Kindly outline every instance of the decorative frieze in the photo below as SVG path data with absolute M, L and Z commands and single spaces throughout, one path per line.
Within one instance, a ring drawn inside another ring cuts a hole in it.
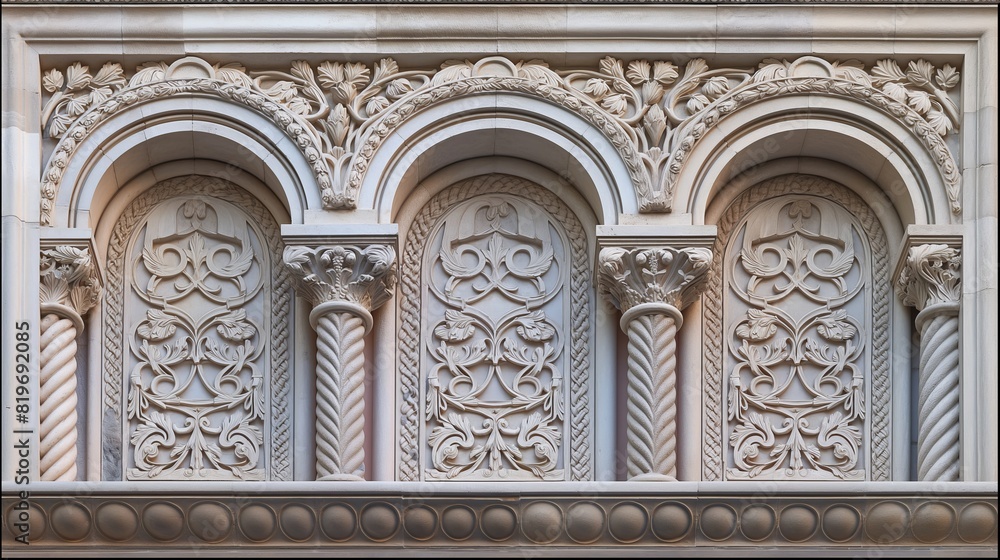
M 291 272 L 296 291 L 315 305 L 308 319 L 317 333 L 316 401 L 316 475 L 318 480 L 362 480 L 365 472 L 365 442 L 364 337 L 372 327 L 371 311 L 382 305 L 391 297 L 396 281 L 395 249 L 384 245 L 370 245 L 366 247 L 333 245 L 315 247 L 287 246 L 284 255 L 285 264 Z
M 681 67 L 668 60 L 622 60 L 607 56 L 594 68 L 553 69 L 543 60 L 514 61 L 496 56 L 475 61 L 448 60 L 438 69 L 401 69 L 391 57 L 374 62 L 293 62 L 289 70 L 250 70 L 237 63 L 211 65 L 192 56 L 169 64 L 162 62 L 144 63 L 129 78 L 119 63 L 107 62 L 95 73 L 80 63 L 44 72 L 41 84 L 51 95 L 42 112 L 42 125 L 59 143 L 43 174 L 42 221 L 48 223 L 64 168 L 81 142 L 101 121 L 133 104 L 174 95 L 205 92 L 248 106 L 270 118 L 295 141 L 313 168 L 326 208 L 353 208 L 362 182 L 378 147 L 408 118 L 444 100 L 481 93 L 514 92 L 540 97 L 580 116 L 608 138 L 627 166 L 642 212 L 671 211 L 676 180 L 691 151 L 708 130 L 744 106 L 773 97 L 814 93 L 846 97 L 878 108 L 910 129 L 937 162 L 955 213 L 959 212 L 960 173 L 942 137 L 960 125 L 960 111 L 950 95 L 959 82 L 960 74 L 951 64 L 937 67 L 922 59 L 909 61 L 904 72 L 899 62 L 886 58 L 867 71 L 859 61 L 826 61 L 809 55 L 791 62 L 766 59 L 755 68 L 711 68 L 705 59 L 692 59 Z
M 510 547 L 511 553 L 529 548 L 541 554 L 585 555 L 596 547 L 633 555 L 699 555 L 724 549 L 732 554 L 753 555 L 761 545 L 795 555 L 805 546 L 840 555 L 989 555 L 997 546 L 996 484 L 982 483 L 930 491 L 910 485 L 862 483 L 848 495 L 827 485 L 801 490 L 756 485 L 735 489 L 729 484 L 679 483 L 657 492 L 648 485 L 623 483 L 610 494 L 605 486 L 566 483 L 539 490 L 523 485 L 506 492 L 492 487 L 477 495 L 472 484 L 455 496 L 424 485 L 373 485 L 364 489 L 341 483 L 325 484 L 326 489 L 300 483 L 293 489 L 268 489 L 237 496 L 225 491 L 201 491 L 195 497 L 171 491 L 146 491 L 140 496 L 99 489 L 84 493 L 33 492 L 31 501 L 18 510 L 17 493 L 3 493 L 4 524 L 13 527 L 19 511 L 27 514 L 31 549 L 59 553 L 99 547 L 104 554 L 131 553 L 137 548 L 189 552 L 192 546 L 210 546 L 214 552 L 247 553 L 248 547 L 270 547 L 309 553 L 359 553 L 442 554 L 445 549 Z M 23 544 L 13 540 L 14 532 L 4 530 L 4 552 L 20 551 Z
M 959 480 L 960 437 L 961 425 L 960 419 L 959 318 L 961 295 L 961 252 L 959 239 L 958 247 L 933 243 L 912 245 L 904 252 L 905 258 L 898 272 L 896 287 L 904 303 L 919 309 L 915 322 L 920 334 L 919 382 L 917 410 L 918 423 L 917 472 L 919 481 Z
M 681 310 L 694 301 L 704 287 L 704 279 L 713 259 L 711 251 L 705 248 L 651 248 L 629 249 L 612 247 L 601 250 L 598 272 L 601 290 L 622 313 L 621 328 L 628 334 L 627 473 L 629 479 L 652 480 L 676 480 L 677 453 L 676 358 L 676 335 L 683 321 Z
M 42 481 L 71 481 L 77 479 L 77 441 L 78 437 L 77 394 L 77 338 L 84 328 L 83 316 L 98 303 L 101 287 L 100 277 L 89 248 L 60 245 L 41 251 L 39 293 L 41 317 L 39 358 L 40 362 L 39 423 L 40 457 L 39 476 Z

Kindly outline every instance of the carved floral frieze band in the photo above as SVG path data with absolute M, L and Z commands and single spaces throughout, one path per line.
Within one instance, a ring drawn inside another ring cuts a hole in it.
M 905 125 L 934 157 L 945 183 L 954 213 L 959 213 L 959 170 L 942 138 L 960 126 L 960 111 L 950 96 L 960 82 L 959 70 L 948 64 L 938 67 L 922 59 L 904 64 L 885 58 L 867 70 L 859 61 L 828 61 L 808 56 L 792 61 L 766 59 L 755 68 L 711 68 L 705 59 L 693 59 L 682 67 L 668 60 L 622 60 L 607 56 L 594 68 L 553 69 L 544 60 L 513 61 L 503 57 L 447 61 L 437 69 L 401 69 L 392 58 L 384 58 L 370 65 L 362 62 L 293 62 L 288 70 L 252 71 L 237 63 L 211 65 L 195 58 L 141 64 L 129 77 L 120 63 L 108 62 L 95 72 L 80 62 L 43 72 L 42 85 L 50 95 L 42 111 L 42 129 L 60 141 L 43 175 L 42 222 L 48 223 L 63 171 L 81 141 L 104 119 L 134 104 L 184 93 L 209 93 L 248 106 L 277 123 L 305 154 L 320 185 L 324 208 L 353 209 L 362 183 L 376 151 L 385 139 L 407 119 L 429 107 L 449 99 L 481 93 L 512 92 L 538 97 L 581 116 L 605 135 L 625 162 L 642 212 L 670 212 L 677 179 L 690 153 L 707 131 L 744 106 L 774 97 L 815 93 L 849 98 L 875 107 Z

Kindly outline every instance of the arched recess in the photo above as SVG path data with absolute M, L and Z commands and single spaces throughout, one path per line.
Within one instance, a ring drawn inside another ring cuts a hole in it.
M 608 135 L 574 112 L 539 97 L 510 92 L 506 93 L 471 94 L 443 101 L 425 109 L 402 122 L 379 145 L 370 157 L 358 194 L 358 209 L 374 209 L 380 222 L 391 222 L 413 190 L 430 175 L 454 163 L 481 157 L 500 157 L 520 159 L 546 168 L 566 182 L 575 186 L 602 224 L 615 224 L 621 214 L 637 214 L 639 206 L 632 170 L 620 151 L 634 149 L 629 146 L 613 144 Z
M 897 480 L 908 476 L 907 432 L 909 355 L 893 354 L 893 348 L 907 348 L 910 325 L 890 289 L 891 250 L 881 216 L 852 189 L 823 177 L 792 172 L 749 185 L 711 208 L 718 230 L 713 264 L 703 301 L 703 441 L 702 478 L 709 481 L 730 478 L 860 478 L 870 480 Z M 796 416 L 791 424 L 773 426 L 760 411 L 781 409 L 802 415 L 803 425 Z M 785 381 L 817 379 L 829 375 L 804 392 L 786 394 Z M 811 434 L 794 442 L 785 442 L 789 427 Z M 839 351 L 845 354 L 825 371 L 822 362 Z M 797 455 L 807 467 L 798 469 L 787 455 Z M 784 462 L 777 467 L 765 462 L 780 456 Z M 774 372 L 774 384 L 757 379 Z M 814 285 L 825 282 L 827 293 Z M 803 396 L 811 390 L 817 400 Z M 820 466 L 809 466 L 810 457 Z M 796 408 L 798 401 L 811 403 Z
M 493 173 L 457 181 L 420 204 L 401 233 L 401 275 L 397 298 L 398 336 L 396 340 L 397 446 L 397 480 L 594 480 L 594 312 L 590 235 L 581 220 L 557 194 L 522 177 Z M 475 388 L 462 381 L 465 371 Z
M 168 163 L 176 175 L 177 162 L 186 162 L 188 174 L 214 167 L 210 174 L 240 183 L 244 177 L 267 186 L 281 202 L 293 223 L 302 223 L 306 211 L 322 208 L 322 186 L 299 140 L 280 126 L 281 119 L 269 118 L 248 106 L 211 93 L 213 88 L 234 87 L 208 80 L 195 80 L 188 85 L 206 84 L 206 92 L 176 92 L 129 105 L 114 111 L 100 106 L 85 114 L 56 147 L 43 175 L 43 202 L 50 197 L 48 215 L 43 204 L 43 223 L 55 226 L 96 228 L 102 214 L 122 187 L 134 181 L 151 183 L 169 178 L 161 172 Z M 115 95 L 121 97 L 136 90 L 126 90 Z
M 787 158 L 807 158 L 825 160 L 851 168 L 879 187 L 888 199 L 904 224 L 951 223 L 959 218 L 955 210 L 959 203 L 958 176 L 950 156 L 943 162 L 939 154 L 932 153 L 911 128 L 874 107 L 848 98 L 829 95 L 800 95 L 789 94 L 748 105 L 733 112 L 706 131 L 687 153 L 675 182 L 674 212 L 689 212 L 695 224 L 705 223 L 706 212 L 719 191 L 737 177 L 771 161 Z M 943 150 L 943 142 L 939 137 L 936 142 Z
M 222 178 L 188 174 L 157 183 L 131 200 L 117 219 L 108 238 L 105 287 L 99 328 L 100 368 L 99 414 L 101 419 L 101 479 L 106 480 L 292 480 L 291 350 L 293 343 L 291 324 L 293 296 L 288 272 L 283 263 L 279 225 L 267 207 L 251 193 Z

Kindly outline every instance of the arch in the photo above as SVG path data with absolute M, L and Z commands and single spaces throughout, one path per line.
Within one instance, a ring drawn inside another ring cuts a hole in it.
M 695 223 L 703 223 L 706 211 L 716 193 L 740 173 L 771 160 L 798 157 L 826 159 L 855 169 L 881 188 L 906 223 L 925 224 L 958 219 L 960 211 L 960 174 L 944 140 L 912 110 L 871 88 L 839 80 L 814 78 L 820 85 L 799 79 L 786 82 L 801 84 L 798 90 L 789 85 L 781 96 L 765 95 L 753 87 L 739 94 L 712 115 L 701 115 L 684 125 L 688 137 L 673 156 L 678 166 L 674 179 L 673 208 L 692 213 Z M 696 136 L 690 132 L 701 126 Z
M 461 160 L 489 156 L 518 158 L 546 167 L 578 188 L 602 224 L 614 224 L 620 214 L 637 214 L 644 199 L 641 191 L 649 185 L 634 147 L 611 119 L 596 108 L 582 107 L 583 103 L 567 91 L 560 97 L 565 103 L 559 104 L 537 92 L 538 84 L 519 78 L 484 77 L 471 84 L 447 84 L 448 90 L 462 91 L 463 95 L 437 99 L 421 110 L 399 115 L 400 107 L 393 107 L 373 124 L 368 137 L 361 142 L 365 147 L 352 162 L 348 189 L 357 189 L 358 208 L 375 209 L 379 221 L 391 221 L 406 197 L 424 179 L 439 169 Z M 469 93 L 473 83 L 489 93 Z M 494 89 L 508 89 L 512 91 L 494 93 Z M 392 127 L 384 126 L 385 121 L 395 123 Z M 489 89 L 479 83 L 494 84 Z M 433 89 L 426 96 L 435 96 Z
M 150 167 L 178 159 L 214 159 L 249 172 L 271 188 L 283 202 L 294 221 L 301 222 L 305 210 L 323 208 L 323 197 L 332 197 L 330 173 L 320 151 L 319 142 L 300 118 L 264 95 L 239 86 L 212 79 L 200 78 L 135 86 L 122 90 L 83 114 L 61 138 L 47 164 L 42 177 L 41 221 L 43 225 L 75 225 L 83 221 L 94 223 L 103 203 L 121 186 Z

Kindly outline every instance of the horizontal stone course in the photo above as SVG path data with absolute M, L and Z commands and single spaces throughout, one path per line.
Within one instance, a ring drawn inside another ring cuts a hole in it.
M 226 548 L 254 545 L 293 551 L 335 547 L 356 548 L 429 548 L 463 546 L 628 547 L 667 549 L 698 547 L 796 546 L 849 547 L 853 553 L 862 550 L 904 551 L 924 547 L 960 548 L 970 555 L 997 546 L 997 500 L 995 491 L 957 491 L 916 492 L 912 491 L 847 493 L 833 491 L 773 492 L 773 486 L 759 486 L 759 491 L 711 492 L 631 492 L 627 483 L 603 483 L 587 492 L 582 484 L 570 491 L 475 492 L 433 491 L 433 485 L 389 485 L 393 488 L 367 492 L 355 487 L 348 491 L 283 492 L 274 484 L 265 492 L 151 492 L 33 493 L 29 505 L 31 551 L 114 547 L 122 552 L 148 548 L 181 550 L 206 546 Z M 14 541 L 18 495 L 4 492 L 4 554 L 24 546 Z

